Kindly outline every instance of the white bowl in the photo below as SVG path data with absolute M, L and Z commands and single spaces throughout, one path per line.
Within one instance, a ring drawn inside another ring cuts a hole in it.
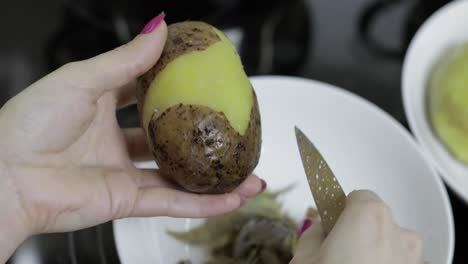
M 294 125 L 300 127 L 320 150 L 341 183 L 346 194 L 355 189 L 371 189 L 378 193 L 389 205 L 397 222 L 404 227 L 416 230 L 422 237 L 424 245 L 423 252 L 424 258 L 434 264 L 448 264 L 452 262 L 454 246 L 454 230 L 452 213 L 446 189 L 432 167 L 423 157 L 419 148 L 408 132 L 396 121 L 376 106 L 355 95 L 330 85 L 310 80 L 284 77 L 253 77 L 251 82 L 257 93 L 262 121 L 262 133 L 263 141 L 262 154 L 256 172 L 267 181 L 270 187 L 274 189 L 282 188 L 292 183 L 297 183 L 295 189 L 282 197 L 287 212 L 298 221 L 303 217 L 307 208 L 315 205 L 306 180 L 295 138 Z M 119 256 L 123 264 L 174 264 L 182 258 L 190 258 L 197 264 L 206 256 L 202 250 L 178 242 L 166 234 L 166 229 L 187 230 L 198 224 L 201 220 L 157 217 L 153 218 L 136 218 L 114 221 L 114 233 Z
M 440 173 L 447 184 L 466 202 L 468 202 L 468 167 L 457 160 L 453 156 L 439 140 L 431 128 L 426 111 L 426 96 L 427 88 L 426 84 L 430 71 L 433 66 L 449 48 L 461 43 L 468 42 L 468 1 L 459 0 L 446 5 L 433 14 L 420 28 L 411 42 L 404 61 L 402 76 L 402 92 L 405 110 L 410 127 L 425 154 Z

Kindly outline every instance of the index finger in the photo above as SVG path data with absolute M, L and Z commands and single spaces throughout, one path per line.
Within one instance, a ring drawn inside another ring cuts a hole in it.
M 236 193 L 232 193 L 216 195 L 202 195 L 166 188 L 154 187 L 156 188 L 140 188 L 134 204 L 133 209 L 129 216 L 134 217 L 162 216 L 179 217 L 202 218 L 223 214 L 239 208 L 242 204 L 242 199 L 240 195 Z

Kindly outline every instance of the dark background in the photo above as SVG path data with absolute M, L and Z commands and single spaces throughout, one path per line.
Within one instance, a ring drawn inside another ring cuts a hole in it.
M 401 96 L 400 78 L 403 58 L 409 42 L 420 25 L 433 12 L 449 1 L 443 0 L 393 0 L 229 0 L 179 1 L 80 0 L 10 1 L 2 0 L 0 7 L 0 105 L 39 78 L 67 62 L 88 58 L 127 42 L 140 31 L 146 22 L 161 11 L 167 12 L 166 22 L 170 23 L 190 19 L 200 19 L 218 26 L 228 34 L 236 44 L 249 75 L 262 75 L 267 74 L 299 76 L 328 82 L 349 90 L 375 103 L 407 127 Z M 118 263 L 112 236 L 112 222 L 72 233 L 43 235 L 32 238 L 19 248 L 9 263 Z M 454 263 L 468 263 L 468 254 L 463 250 L 468 241 L 465 237 L 468 207 L 449 190 L 455 218 L 456 232 L 456 246 Z M 135 107 L 117 113 L 121 126 L 133 126 L 137 124 Z

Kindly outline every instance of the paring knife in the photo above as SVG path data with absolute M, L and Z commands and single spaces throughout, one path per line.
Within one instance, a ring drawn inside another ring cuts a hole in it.
M 346 196 L 334 174 L 318 150 L 299 128 L 295 127 L 296 138 L 306 176 L 319 213 L 320 214 L 322 226 L 326 236 L 330 232 L 345 207 Z

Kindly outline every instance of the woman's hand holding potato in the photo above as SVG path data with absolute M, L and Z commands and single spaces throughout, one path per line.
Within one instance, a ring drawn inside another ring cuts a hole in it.
M 96 225 L 114 219 L 137 216 L 204 217 L 224 213 L 240 207 L 245 199 L 255 196 L 266 186 L 258 177 L 250 176 L 232 192 L 224 194 L 199 195 L 183 191 L 160 176 L 157 170 L 137 169 L 131 160 L 152 160 L 144 132 L 141 128 L 121 129 L 118 125 L 115 113 L 117 109 L 135 103 L 135 92 L 136 78 L 149 70 L 161 55 L 167 35 L 167 28 L 162 15 L 150 22 L 143 32 L 128 44 L 88 60 L 68 64 L 33 84 L 4 105 L 0 112 L 0 207 L 3 211 L 0 215 L 0 262 L 3 263 L 19 244 L 30 235 L 38 233 L 69 231 Z

